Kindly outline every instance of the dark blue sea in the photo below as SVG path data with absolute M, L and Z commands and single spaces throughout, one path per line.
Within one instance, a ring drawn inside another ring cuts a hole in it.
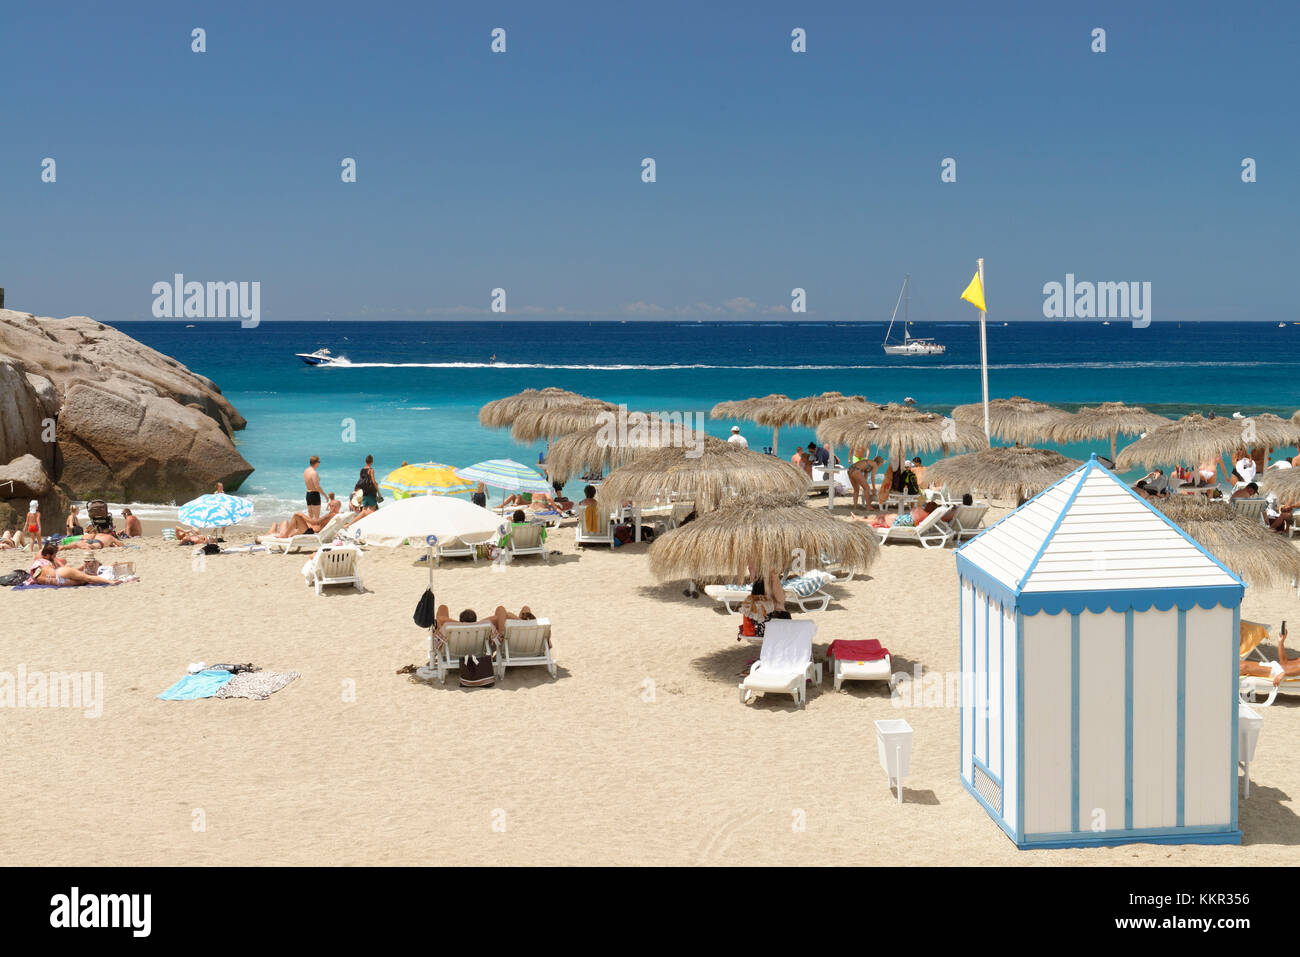
M 301 501 L 301 473 L 310 454 L 320 455 L 326 490 L 350 491 L 365 454 L 373 454 L 380 477 L 403 462 L 436 461 L 458 466 L 501 456 L 535 464 L 541 446 L 521 447 L 506 432 L 480 428 L 476 413 L 484 403 L 527 387 L 559 386 L 645 411 L 705 412 L 718 401 L 781 392 L 793 397 L 835 390 L 883 403 L 913 397 L 920 407 L 942 412 L 980 398 L 979 323 L 913 324 L 912 335 L 936 337 L 948 347 L 943 357 L 902 358 L 883 355 L 884 323 L 758 322 L 371 322 L 265 323 L 248 330 L 235 323 L 152 321 L 120 324 L 121 330 L 213 379 L 249 422 L 238 438 L 241 453 L 257 468 L 241 490 L 269 514 Z M 1121 399 L 1173 417 L 1192 411 L 1293 413 L 1300 405 L 1300 323 L 1155 323 L 1137 330 L 1128 323 L 1060 322 L 989 324 L 988 332 L 990 396 L 1018 395 L 1065 406 Z M 310 368 L 293 355 L 324 347 L 349 360 L 345 367 Z M 708 425 L 720 437 L 739 424 L 754 448 L 770 443 L 770 432 L 745 423 L 717 420 Z M 811 430 L 783 431 L 781 448 L 811 439 Z M 1066 453 L 1086 456 L 1088 446 L 1071 446 Z

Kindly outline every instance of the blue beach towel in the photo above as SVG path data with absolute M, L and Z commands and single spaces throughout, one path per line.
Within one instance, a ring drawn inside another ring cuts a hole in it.
M 193 700 L 211 697 L 234 677 L 233 673 L 223 670 L 206 670 L 193 674 L 188 674 L 157 696 L 163 700 Z

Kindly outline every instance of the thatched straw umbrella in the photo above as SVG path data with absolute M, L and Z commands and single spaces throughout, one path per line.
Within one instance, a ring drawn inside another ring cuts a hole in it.
M 914 411 L 907 414 L 880 415 L 874 412 L 843 416 L 823 422 L 817 429 L 818 438 L 831 445 L 847 445 L 851 448 L 867 448 L 871 446 L 886 450 L 891 464 L 902 459 L 906 453 L 956 449 L 973 449 L 986 447 L 986 439 L 982 429 L 934 413 Z
M 516 415 L 511 425 L 511 437 L 518 442 L 527 444 L 543 438 L 550 440 L 562 435 L 594 427 L 611 420 L 610 415 L 617 407 L 599 400 L 587 399 L 582 401 L 524 410 Z
M 650 413 L 630 412 L 627 417 L 627 435 L 621 435 L 603 423 L 580 431 L 568 433 L 556 439 L 550 448 L 545 466 L 552 481 L 564 481 L 593 469 L 614 469 L 629 463 L 648 451 L 665 446 L 684 446 L 697 443 L 705 437 L 676 423 L 667 422 Z
M 1081 463 L 1049 450 L 1016 446 L 987 448 L 966 454 L 945 458 L 929 466 L 927 474 L 930 479 L 942 481 L 946 488 L 958 494 L 981 491 L 995 498 L 1021 502 L 1039 493 L 1078 467 Z
M 1242 443 L 1241 426 L 1233 419 L 1208 419 L 1198 414 L 1190 414 L 1161 426 L 1120 451 L 1115 459 L 1117 469 L 1124 470 L 1139 466 L 1150 468 L 1181 464 L 1194 467 L 1210 459 L 1218 459 L 1226 454 L 1230 454 Z
M 989 401 L 989 421 L 991 434 L 1006 441 L 1022 444 L 1038 442 L 1047 437 L 1051 429 L 1060 423 L 1068 414 L 1058 408 L 1022 397 L 1017 396 L 1007 399 L 994 399 Z M 983 403 L 974 403 L 955 407 L 951 416 L 957 421 L 983 429 L 984 419 Z
M 778 453 L 777 440 L 780 427 L 790 422 L 791 408 L 794 401 L 784 394 L 771 394 L 766 396 L 739 400 L 725 401 L 717 404 L 710 411 L 710 418 L 715 419 L 727 418 L 753 422 L 758 425 L 772 428 L 773 454 Z
M 480 423 L 485 427 L 498 428 L 509 426 L 519 414 L 526 410 L 543 409 L 554 405 L 580 403 L 586 401 L 596 401 L 571 391 L 554 387 L 547 387 L 540 390 L 529 388 L 519 393 L 489 402 L 480 409 L 479 416 Z
M 813 427 L 825 420 L 865 411 L 869 403 L 863 396 L 846 396 L 839 392 L 826 392 L 821 394 L 793 400 L 788 417 L 791 424 Z
M 1300 552 L 1286 538 L 1243 516 L 1226 501 L 1203 502 L 1186 496 L 1171 496 L 1151 500 L 1170 519 L 1250 585 L 1265 587 L 1289 584 L 1300 577 Z
M 1287 505 L 1300 501 L 1300 468 L 1272 469 L 1258 474 L 1256 480 L 1262 495 L 1276 495 L 1280 504 Z
M 823 510 L 811 508 L 796 499 L 780 496 L 761 496 L 750 499 L 739 499 L 660 536 L 649 548 L 649 569 L 658 579 L 737 580 L 749 575 L 768 572 L 783 573 L 801 555 L 810 567 L 815 567 L 823 553 L 836 559 L 842 566 L 859 572 L 868 569 L 882 551 L 877 534 L 865 524 L 841 521 Z
M 616 508 L 626 502 L 649 503 L 670 493 L 679 498 L 693 500 L 698 514 L 711 510 L 736 497 L 769 495 L 802 496 L 807 494 L 809 481 L 806 474 L 786 461 L 749 450 L 716 438 L 704 436 L 702 445 L 694 448 L 671 446 L 650 450 L 611 472 L 599 489 L 598 498 L 603 507 Z
M 1120 434 L 1129 437 L 1153 431 L 1169 423 L 1169 419 L 1137 406 L 1129 406 L 1121 402 L 1105 402 L 1098 406 L 1082 407 L 1074 413 L 1067 415 L 1052 427 L 1047 436 L 1053 441 L 1063 443 L 1097 440 L 1109 438 L 1110 444 L 1110 459 L 1114 461 L 1117 451 L 1117 441 Z

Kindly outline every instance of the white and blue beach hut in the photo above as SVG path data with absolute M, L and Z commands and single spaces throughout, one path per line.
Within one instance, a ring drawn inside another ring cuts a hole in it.
M 962 687 L 960 778 L 969 791 L 1020 848 L 1152 843 L 1241 843 L 1237 814 L 1237 699 L 1240 604 L 1246 587 L 1239 578 L 1094 458 L 958 549 Z

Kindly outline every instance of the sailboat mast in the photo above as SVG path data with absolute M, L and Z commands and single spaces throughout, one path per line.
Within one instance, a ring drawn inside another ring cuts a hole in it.
M 885 345 L 889 345 L 890 336 L 892 333 L 892 325 L 895 320 L 898 307 L 907 288 L 907 280 L 905 279 L 904 287 L 900 290 L 900 294 L 893 311 L 884 343 Z
M 910 274 L 905 274 L 905 281 L 904 285 L 905 297 L 905 334 L 904 339 L 905 345 L 910 337 Z

